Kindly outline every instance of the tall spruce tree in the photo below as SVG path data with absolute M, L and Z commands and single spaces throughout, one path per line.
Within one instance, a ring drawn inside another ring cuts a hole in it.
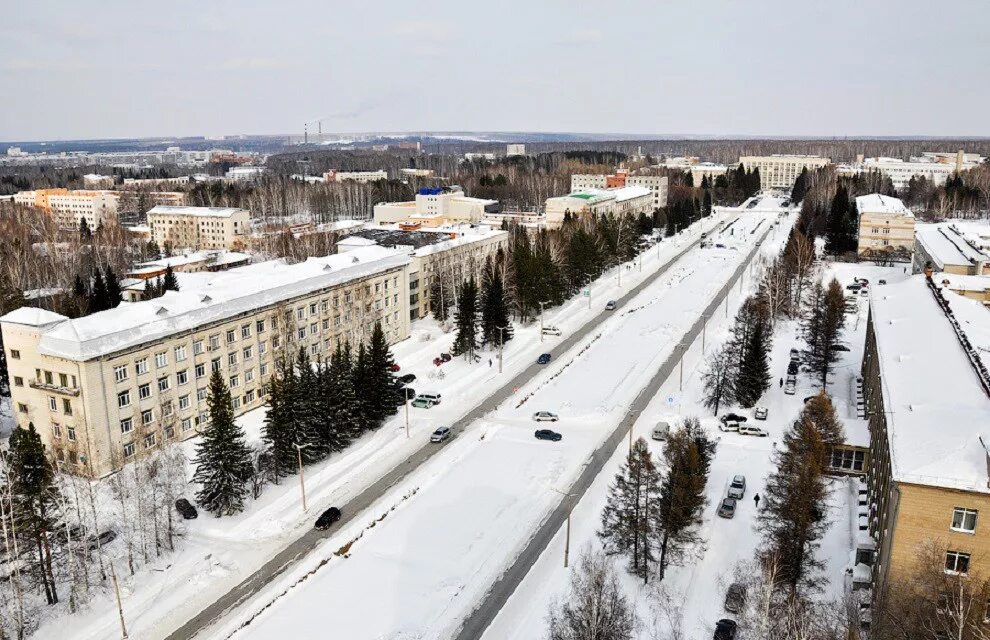
M 297 353 L 295 368 L 295 382 L 293 389 L 294 418 L 297 424 L 295 444 L 300 447 L 299 452 L 304 465 L 312 464 L 324 458 L 330 452 L 322 436 L 323 427 L 321 423 L 323 418 L 319 413 L 319 399 L 315 373 L 310 359 L 304 347 L 300 346 Z
M 99 268 L 94 270 L 93 283 L 90 293 L 89 312 L 94 313 L 106 310 L 110 308 L 110 303 L 109 296 L 105 281 Z
M 706 500 L 705 492 L 711 460 L 714 455 L 715 443 L 710 441 L 697 418 L 688 418 L 681 429 L 674 430 L 669 434 L 663 453 L 665 471 L 660 486 L 659 506 L 654 517 L 658 551 L 657 565 L 659 580 L 663 579 L 667 567 L 680 561 L 693 549 L 700 545 L 701 537 L 698 530 Z
M 655 560 L 653 549 L 653 528 L 659 517 L 661 488 L 660 483 L 661 477 L 645 440 L 640 438 L 635 443 L 610 488 L 598 535 L 605 547 L 607 553 L 628 556 L 630 572 L 645 579 L 648 575 L 650 562 Z
M 772 326 L 769 305 L 764 296 L 756 295 L 746 300 L 737 316 L 733 331 L 735 347 L 739 355 L 738 367 L 734 384 L 736 400 L 745 408 L 753 407 L 770 385 L 769 354 L 771 346 Z
M 399 389 L 393 369 L 395 363 L 380 322 L 376 322 L 372 334 L 367 351 L 368 368 L 366 392 L 369 396 L 369 406 L 372 412 L 370 417 L 376 426 L 397 411 L 396 399 Z
M 272 461 L 273 474 L 277 483 L 278 478 L 291 474 L 296 468 L 295 452 L 292 443 L 292 435 L 286 416 L 288 412 L 284 378 L 286 374 L 284 367 L 277 367 L 268 384 L 267 409 L 262 433 L 262 437 Z
M 845 298 L 839 283 L 834 279 L 826 286 L 819 280 L 811 285 L 808 294 L 803 325 L 803 331 L 807 346 L 805 352 L 805 360 L 812 372 L 818 375 L 823 391 L 826 387 L 828 378 L 838 357 L 837 347 L 845 321 Z
M 504 340 L 506 342 L 512 338 L 513 334 L 506 297 L 503 273 L 501 269 L 502 260 L 497 258 L 493 263 L 490 257 L 486 264 L 483 283 L 481 320 L 482 330 L 482 338 L 484 343 L 497 346 Z
M 803 200 L 807 192 L 809 177 L 807 167 L 804 167 L 796 179 L 792 188 L 791 197 L 792 203 L 797 204 Z
M 356 403 L 354 415 L 359 435 L 375 426 L 374 416 L 375 412 L 372 404 L 373 400 L 368 394 L 369 382 L 369 366 L 366 348 L 363 343 L 359 343 L 357 353 L 352 366 L 350 376 L 356 399 Z
M 104 271 L 104 279 L 107 292 L 107 298 L 108 308 L 114 308 L 118 306 L 122 300 L 122 291 L 119 279 L 109 264 Z
M 220 371 L 213 371 L 208 389 L 209 426 L 205 429 L 197 446 L 195 462 L 197 466 L 193 478 L 201 487 L 197 494 L 197 502 L 205 509 L 217 517 L 239 513 L 244 507 L 244 500 L 249 491 L 248 483 L 253 473 L 250 449 L 246 444 L 243 432 L 234 419 L 230 393 Z
M 455 316 L 456 334 L 452 350 L 455 355 L 464 355 L 467 359 L 472 360 L 479 345 L 478 336 L 479 313 L 478 294 L 477 286 L 472 275 L 462 286 L 458 300 Z
M 53 567 L 53 556 L 50 539 L 55 532 L 60 517 L 59 508 L 61 501 L 55 481 L 55 472 L 44 445 L 33 424 L 29 423 L 28 428 L 14 428 L 9 440 L 9 451 L 7 457 L 11 514 L 18 534 L 31 541 L 35 549 L 41 583 L 48 604 L 53 605 L 59 603 Z
M 172 269 L 171 265 L 167 265 L 166 268 L 162 283 L 163 294 L 166 291 L 179 291 L 179 285 L 177 277 Z
M 353 363 L 349 345 L 345 343 L 342 347 L 339 343 L 331 360 L 330 371 L 331 386 L 337 391 L 333 399 L 332 419 L 341 449 L 361 434 L 362 426 L 359 414 L 360 410 L 360 403 L 357 397 L 354 385 Z

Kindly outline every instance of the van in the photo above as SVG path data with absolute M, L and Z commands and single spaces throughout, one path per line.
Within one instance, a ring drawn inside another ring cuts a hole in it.
M 670 427 L 669 423 L 663 422 L 658 422 L 652 432 L 652 439 L 656 441 L 663 441 L 667 439 L 670 431 Z
M 437 393 L 421 393 L 418 397 L 431 402 L 435 405 L 441 404 L 441 394 Z

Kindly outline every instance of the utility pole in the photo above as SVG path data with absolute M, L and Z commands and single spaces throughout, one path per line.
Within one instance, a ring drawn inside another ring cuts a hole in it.
M 544 315 L 543 317 L 544 301 L 537 302 L 540 306 L 540 343 L 544 342 L 544 337 L 543 333 L 544 325 Z
M 574 506 L 570 503 L 568 507 L 567 520 L 565 541 L 564 556 L 564 568 L 568 568 L 569 554 L 570 530 L 571 528 L 571 513 Z
M 407 438 L 408 440 L 410 436 L 409 429 L 409 405 L 410 401 L 408 395 L 404 387 L 403 394 L 405 394 L 405 429 Z
M 129 637 L 126 628 L 120 595 L 118 581 L 112 561 L 110 564 L 112 581 L 118 610 L 119 619 L 121 630 L 121 636 L 122 640 L 128 640 Z
M 705 350 L 706 333 L 707 323 L 707 317 L 703 317 L 702 338 L 702 354 L 704 354 Z
M 304 513 L 308 512 L 308 508 L 306 498 L 304 479 L 304 468 L 302 463 L 301 454 L 302 449 L 306 448 L 310 445 L 300 445 L 294 442 L 293 445 L 297 451 L 298 468 L 299 472 L 301 494 Z
M 685 350 L 683 343 L 679 345 L 681 352 L 679 363 L 679 391 L 683 391 L 683 362 Z
M 499 333 L 499 353 L 498 351 L 499 374 L 503 373 L 503 357 L 504 335 L 504 329 L 507 327 L 498 327 Z M 542 335 L 542 328 L 541 330 L 541 337 Z

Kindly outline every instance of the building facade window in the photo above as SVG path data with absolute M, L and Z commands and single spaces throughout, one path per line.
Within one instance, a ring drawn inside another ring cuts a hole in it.
M 169 378 L 166 376 L 158 379 L 158 388 L 161 393 L 167 391 L 170 387 L 170 383 Z
M 945 568 L 945 572 L 951 574 L 959 574 L 964 575 L 968 573 L 970 558 L 970 554 L 954 551 L 949 551 L 946 553 Z
M 146 425 L 151 424 L 154 420 L 154 413 L 153 409 L 149 409 L 141 412 L 141 417 L 142 425 Z
M 183 385 L 188 383 L 188 370 L 184 370 L 177 372 L 176 377 L 178 385 Z
M 133 428 L 133 423 L 132 418 L 125 418 L 120 421 L 120 425 L 121 433 L 124 434 L 129 433 Z
M 977 510 L 957 507 L 954 509 L 951 527 L 952 530 L 960 532 L 972 533 L 975 532 L 978 514 Z
M 130 405 L 130 394 L 129 390 L 127 390 L 122 392 L 118 393 L 118 407 L 122 408 Z
M 114 377 L 116 382 L 121 382 L 128 379 L 128 369 L 126 365 L 122 365 L 114 367 Z
M 147 373 L 148 369 L 148 358 L 143 358 L 135 362 L 135 366 L 136 374 L 139 375 Z
M 150 387 L 150 383 L 146 383 L 139 386 L 138 391 L 139 389 L 139 399 L 146 399 L 151 396 Z
M 155 363 L 157 368 L 161 368 L 167 366 L 168 363 L 167 352 L 160 352 L 155 355 Z
M 128 443 L 123 446 L 123 454 L 125 458 L 129 458 L 133 456 L 135 452 L 135 447 L 134 443 Z
M 186 349 L 185 345 L 179 345 L 174 348 L 174 354 L 176 362 L 183 362 L 186 358 Z

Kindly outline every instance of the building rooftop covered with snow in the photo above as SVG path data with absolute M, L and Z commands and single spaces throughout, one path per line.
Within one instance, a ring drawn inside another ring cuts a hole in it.
M 983 221 L 953 220 L 940 223 L 916 224 L 915 239 L 914 273 L 919 273 L 930 267 L 934 271 L 960 275 L 980 275 L 987 272 L 987 265 L 990 261 L 990 225 Z

